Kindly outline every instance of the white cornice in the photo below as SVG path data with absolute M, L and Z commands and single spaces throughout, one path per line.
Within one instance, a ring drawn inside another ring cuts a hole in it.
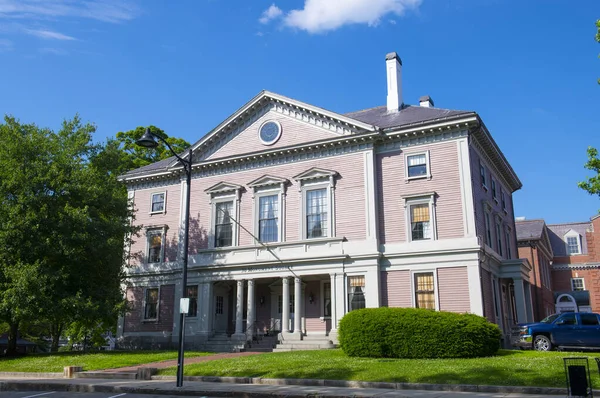
M 266 174 L 248 183 L 247 186 L 251 188 L 257 188 L 266 186 L 286 184 L 290 181 L 286 179 Z
M 316 167 L 313 167 L 293 177 L 294 180 L 299 181 L 309 180 L 334 177 L 338 175 L 338 171 L 329 170 Z
M 209 194 L 212 194 L 228 192 L 235 192 L 243 189 L 243 186 L 236 184 L 224 182 L 220 182 L 206 189 L 205 192 Z
M 552 267 L 553 270 L 564 270 L 577 269 L 596 268 L 600 268 L 600 262 L 596 262 L 594 263 L 586 263 L 564 264 L 553 264 Z

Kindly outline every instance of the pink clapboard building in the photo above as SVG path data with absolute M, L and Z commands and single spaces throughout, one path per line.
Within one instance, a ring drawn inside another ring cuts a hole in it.
M 266 340 L 265 348 L 278 343 L 277 349 L 326 348 L 336 343 L 338 322 L 348 311 L 368 307 L 416 307 L 479 314 L 498 324 L 507 336 L 513 323 L 532 319 L 528 260 L 518 260 L 512 195 L 522 184 L 476 112 L 436 108 L 430 96 L 421 97 L 418 105 L 407 105 L 402 96 L 402 64 L 396 52 L 386 55 L 387 105 L 341 114 L 264 90 L 192 145 L 193 172 L 191 186 L 188 281 L 185 287 L 181 285 L 185 185 L 185 173 L 175 157 L 121 175 L 137 213 L 134 221 L 142 230 L 131 246 L 126 293 L 130 309 L 119 321 L 119 346 L 134 348 L 167 348 L 178 344 L 179 298 L 184 294 L 192 300 L 185 324 L 186 347 L 213 350 L 236 350 Z

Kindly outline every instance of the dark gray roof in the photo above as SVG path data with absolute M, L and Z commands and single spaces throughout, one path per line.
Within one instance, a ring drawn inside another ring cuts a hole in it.
M 384 129 L 395 128 L 426 122 L 431 122 L 456 116 L 469 114 L 474 112 L 469 111 L 453 110 L 430 107 L 412 106 L 407 106 L 396 112 L 388 112 L 386 105 L 378 107 L 356 111 L 344 115 L 356 119 L 365 123 L 377 126 Z
M 543 229 L 545 224 L 544 220 L 525 220 L 523 221 L 516 221 L 515 223 L 517 238 L 518 241 L 534 240 L 538 240 L 542 238 Z
M 547 225 L 550 231 L 550 239 L 553 251 L 555 256 L 567 256 L 566 249 L 566 245 L 564 235 L 573 230 L 579 234 L 581 238 L 581 244 L 582 254 L 588 254 L 586 230 L 591 229 L 591 222 L 579 222 L 577 223 L 568 223 Z
M 142 175 L 148 173 L 154 173 L 162 171 L 168 171 L 168 166 L 177 159 L 173 156 L 162 160 L 139 168 L 129 171 L 121 177 L 129 177 L 138 175 Z

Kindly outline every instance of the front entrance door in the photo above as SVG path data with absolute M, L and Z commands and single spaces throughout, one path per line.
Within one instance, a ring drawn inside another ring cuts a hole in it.
M 229 288 L 228 286 L 216 285 L 214 289 L 214 295 L 213 299 L 214 305 L 214 330 L 217 332 L 226 332 L 228 324 L 228 307 Z

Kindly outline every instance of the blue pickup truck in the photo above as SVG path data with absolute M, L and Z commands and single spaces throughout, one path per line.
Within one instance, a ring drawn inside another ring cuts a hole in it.
M 554 348 L 571 349 L 600 349 L 600 315 L 593 313 L 570 313 L 555 314 L 548 317 L 537 323 L 532 323 L 520 324 L 514 327 L 511 334 L 512 345 L 524 349 L 534 349 L 540 351 L 549 351 Z

